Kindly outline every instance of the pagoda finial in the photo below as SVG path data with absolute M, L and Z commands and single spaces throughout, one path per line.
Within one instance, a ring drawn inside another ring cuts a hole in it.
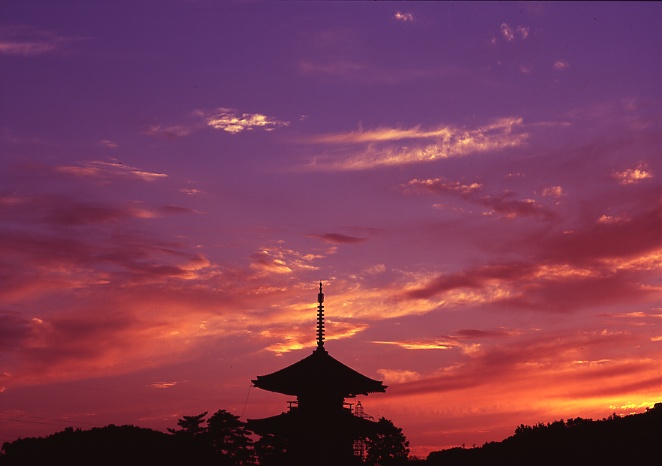
M 317 344 L 318 350 L 323 350 L 324 344 L 324 308 L 323 304 L 324 300 L 324 295 L 322 289 L 322 282 L 320 281 L 319 287 L 318 302 L 317 325 Z

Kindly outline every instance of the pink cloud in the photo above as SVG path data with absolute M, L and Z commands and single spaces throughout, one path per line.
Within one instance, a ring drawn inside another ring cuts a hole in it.
M 2 26 L 0 29 L 0 54 L 25 56 L 25 57 L 46 55 L 64 53 L 72 43 L 81 40 L 70 37 L 55 34 L 49 31 L 40 30 L 26 26 Z
M 100 161 L 96 160 L 82 162 L 76 165 L 59 166 L 51 168 L 54 171 L 82 177 L 92 177 L 101 179 L 105 181 L 109 181 L 115 178 L 131 178 L 140 179 L 144 181 L 154 181 L 154 180 L 167 177 L 166 174 L 145 171 L 122 163 L 116 160 L 106 161 Z
M 327 233 L 325 234 L 313 235 L 309 235 L 309 236 L 321 239 L 323 241 L 330 244 L 354 244 L 363 242 L 367 240 L 367 238 L 358 237 L 335 233 Z
M 551 235 L 542 240 L 540 251 L 542 257 L 556 261 L 565 261 L 578 264 L 611 258 L 625 258 L 631 256 L 642 255 L 662 247 L 662 237 L 656 233 L 662 230 L 662 201 L 658 200 L 653 205 L 643 201 L 638 212 L 631 212 L 629 221 L 615 222 L 585 221 L 581 227 L 575 229 L 570 233 Z M 623 238 L 629 239 L 624 242 Z
M 551 221 L 557 218 L 556 212 L 540 204 L 532 199 L 518 199 L 516 194 L 510 191 L 504 191 L 496 195 L 486 194 L 483 186 L 478 183 L 465 184 L 440 178 L 423 180 L 412 179 L 403 187 L 407 190 L 416 191 L 422 191 L 455 196 L 473 204 L 489 208 L 489 212 L 497 213 L 505 218 L 512 219 L 520 217 L 537 217 L 544 220 Z
M 589 307 L 627 302 L 646 302 L 659 296 L 659 289 L 648 285 L 640 273 L 659 269 L 658 257 L 662 248 L 662 237 L 656 233 L 662 230 L 662 203 L 648 207 L 644 202 L 639 212 L 632 211 L 628 220 L 619 222 L 604 222 L 585 220 L 570 232 L 561 228 L 549 232 L 532 242 L 518 242 L 513 238 L 513 245 L 517 244 L 520 253 L 528 255 L 526 260 L 501 261 L 438 275 L 419 286 L 411 288 L 404 295 L 411 299 L 442 299 L 452 293 L 473 291 L 489 297 L 487 302 L 517 309 L 542 310 L 554 312 L 569 312 Z M 479 191 L 442 183 L 425 184 L 424 188 L 468 197 Z
M 403 13 L 399 11 L 395 13 L 394 18 L 399 21 L 404 22 L 411 22 L 415 19 L 411 13 Z

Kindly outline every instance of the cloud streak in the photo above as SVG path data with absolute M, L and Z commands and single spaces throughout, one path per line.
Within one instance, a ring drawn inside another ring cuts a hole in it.
M 267 131 L 272 131 L 276 128 L 289 125 L 289 122 L 257 113 L 252 114 L 248 113 L 237 114 L 234 110 L 226 108 L 221 108 L 208 115 L 203 115 L 206 121 L 207 126 L 219 130 L 235 134 L 245 131 L 251 131 L 255 129 L 261 129 Z
M 92 177 L 107 181 L 113 178 L 134 178 L 150 182 L 159 179 L 165 178 L 169 175 L 162 173 L 157 173 L 145 171 L 122 163 L 116 160 L 106 161 L 101 161 L 95 160 L 82 162 L 77 165 L 59 166 L 54 168 L 55 171 L 82 177 Z
M 290 122 L 259 113 L 239 113 L 234 109 L 222 107 L 211 111 L 203 110 L 196 110 L 191 113 L 187 122 L 171 125 L 155 124 L 148 127 L 144 134 L 151 136 L 159 136 L 168 139 L 176 139 L 185 137 L 205 128 L 210 128 L 232 134 L 236 134 L 248 131 L 260 130 L 269 132 L 281 127 L 289 126 Z
M 339 244 L 354 244 L 361 243 L 368 240 L 365 238 L 352 236 L 336 233 L 326 233 L 324 234 L 313 234 L 309 235 L 310 237 L 317 238 L 321 239 L 325 243 L 338 245 Z
M 468 202 L 488 208 L 488 214 L 496 213 L 508 219 L 514 219 L 520 217 L 535 217 L 549 221 L 555 220 L 558 216 L 555 212 L 532 199 L 517 199 L 515 193 L 508 191 L 495 195 L 486 194 L 482 185 L 478 183 L 464 184 L 460 182 L 438 178 L 422 180 L 415 179 L 408 182 L 404 187 L 405 191 L 422 191 L 446 195 L 456 196 Z M 561 191 L 553 190 L 554 195 L 558 196 Z
M 26 26 L 2 26 L 0 29 L 0 55 L 9 55 L 29 57 L 55 54 L 64 52 L 69 45 L 77 39 L 55 34 L 49 31 L 39 30 Z
M 345 145 L 352 155 L 339 159 L 320 156 L 307 168 L 318 170 L 338 170 L 343 171 L 362 170 L 419 163 L 427 163 L 454 157 L 460 157 L 475 153 L 495 151 L 510 147 L 523 146 L 529 134 L 522 131 L 522 118 L 506 118 L 498 120 L 491 124 L 470 130 L 449 126 L 445 126 L 430 130 L 422 130 L 418 127 L 408 129 L 382 128 L 373 130 L 315 136 L 309 141 L 321 145 Z M 406 141 L 407 145 L 400 144 L 400 141 Z M 431 139 L 431 143 L 420 143 Z

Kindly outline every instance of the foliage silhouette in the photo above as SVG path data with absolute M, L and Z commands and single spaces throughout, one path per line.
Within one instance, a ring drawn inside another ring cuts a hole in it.
M 282 437 L 269 434 L 264 434 L 254 444 L 254 450 L 257 458 L 258 458 L 260 466 L 280 466 L 286 464 L 286 441 Z
M 218 464 L 223 465 L 238 465 L 243 466 L 256 464 L 252 441 L 250 437 L 250 432 L 242 421 L 236 416 L 224 410 L 219 410 L 207 420 L 207 428 L 204 434 L 209 445 L 214 453 Z
M 203 432 L 206 428 L 201 425 L 205 422 L 204 418 L 208 412 L 206 411 L 203 413 L 198 415 L 192 416 L 184 416 L 178 420 L 177 425 L 181 427 L 181 429 L 177 430 L 169 428 L 167 430 L 171 433 L 178 435 L 188 436 L 192 437 Z
M 251 435 L 239 418 L 222 409 L 205 421 L 207 412 L 193 416 L 183 416 L 177 423 L 180 429 L 168 429 L 170 434 L 132 426 L 109 426 L 87 430 L 69 428 L 45 438 L 27 438 L 4 443 L 0 457 L 0 465 L 24 465 L 41 464 L 78 466 L 91 464 L 105 466 L 121 464 L 125 466 L 152 464 L 194 464 L 199 465 L 250 466 L 256 464 Z
M 86 466 L 92 464 L 102 466 L 119 465 L 128 466 L 150 464 L 171 464 L 175 462 L 187 464 L 186 452 L 179 450 L 166 433 L 129 425 L 121 426 L 110 425 L 105 427 L 86 430 L 69 428 L 44 438 L 26 438 L 4 443 L 2 449 L 4 454 L 0 456 L 0 465 L 55 465 Z
M 565 421 L 561 420 L 546 424 L 541 423 L 531 426 L 521 425 L 516 428 L 514 435 L 500 442 L 489 442 L 478 448 L 465 449 L 460 447 L 430 453 L 427 460 L 428 465 L 465 466 L 492 464 L 527 465 L 544 465 L 627 464 L 657 464 L 662 456 L 662 444 L 659 439 L 662 428 L 662 403 L 657 403 L 654 407 L 649 409 L 644 413 L 620 417 L 614 414 L 608 418 L 596 421 L 589 419 L 576 418 Z
M 392 421 L 381 417 L 377 424 L 377 434 L 371 436 L 366 439 L 367 456 L 366 457 L 366 464 L 373 466 L 395 466 L 406 465 L 408 461 L 409 449 L 409 443 L 402 431 L 402 429 L 395 426 Z

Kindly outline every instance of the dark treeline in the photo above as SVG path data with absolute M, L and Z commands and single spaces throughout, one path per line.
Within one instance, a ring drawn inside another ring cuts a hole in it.
M 615 414 L 605 419 L 594 421 L 590 419 L 577 418 L 530 426 L 521 425 L 516 428 L 514 435 L 500 442 L 488 442 L 481 447 L 469 448 L 456 448 L 429 453 L 426 464 L 437 466 L 468 466 L 494 464 L 521 465 L 571 465 L 613 464 L 652 465 L 661 464 L 662 452 L 662 403 L 658 403 L 643 413 L 620 417 Z
M 119 426 L 112 425 L 84 430 L 69 427 L 62 431 L 43 438 L 26 438 L 4 443 L 0 457 L 0 465 L 37 465 L 41 464 L 77 466 L 97 465 L 101 466 L 120 465 L 125 466 L 159 464 L 238 466 L 287 466 L 285 441 L 275 436 L 268 435 L 257 438 L 238 417 L 224 410 L 220 410 L 206 419 L 207 412 L 192 416 L 184 416 L 178 420 L 176 428 L 169 428 L 167 433 L 129 425 Z M 408 442 L 401 429 L 394 426 L 391 421 L 383 418 L 378 421 L 378 433 L 365 440 L 366 452 L 364 464 L 368 465 L 399 466 L 408 464 Z
M 224 410 L 220 410 L 207 418 L 207 412 L 193 416 L 183 416 L 168 433 L 132 426 L 109 426 L 87 430 L 70 428 L 43 438 L 26 438 L 4 443 L 0 457 L 0 466 L 41 464 L 58 465 L 111 465 L 182 464 L 234 466 L 287 466 L 286 447 L 284 440 L 273 436 L 257 437 L 250 432 L 239 418 Z M 454 448 L 430 453 L 426 461 L 409 457 L 408 442 L 401 429 L 394 426 L 392 422 L 383 418 L 379 420 L 380 434 L 364 440 L 368 451 L 363 462 L 370 466 L 400 466 L 416 464 L 438 466 L 465 466 L 495 464 L 521 465 L 658 464 L 662 454 L 662 402 L 643 413 L 620 417 L 616 415 L 600 420 L 576 418 L 531 426 L 521 425 L 516 428 L 514 435 L 500 442 L 489 442 L 480 447 L 468 448 Z

